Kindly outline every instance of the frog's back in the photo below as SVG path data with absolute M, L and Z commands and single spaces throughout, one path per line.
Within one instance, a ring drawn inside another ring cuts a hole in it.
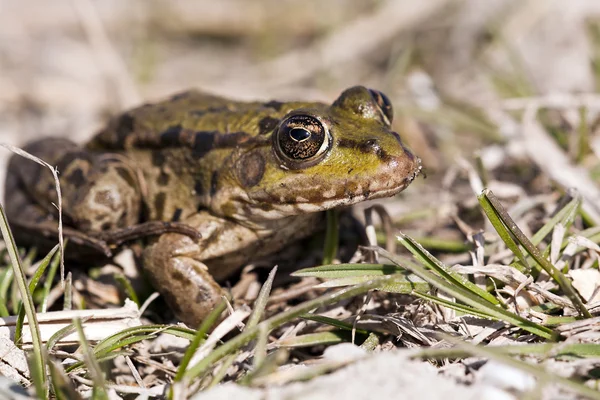
M 87 144 L 88 149 L 105 150 L 125 150 L 133 148 L 150 148 L 186 145 L 185 140 L 193 141 L 193 133 L 204 132 L 224 134 L 244 132 L 245 136 L 253 136 L 269 133 L 275 128 L 280 119 L 291 109 L 308 105 L 310 103 L 283 103 L 275 101 L 267 102 L 239 102 L 195 90 L 191 90 L 177 94 L 166 100 L 157 103 L 142 105 L 115 118 Z M 186 139 L 186 131 L 190 138 Z

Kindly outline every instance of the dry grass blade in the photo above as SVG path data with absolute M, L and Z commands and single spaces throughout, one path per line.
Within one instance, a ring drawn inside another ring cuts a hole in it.
M 58 238 L 61 257 L 60 259 L 61 275 L 61 283 L 64 279 L 64 241 L 63 234 L 62 211 L 62 197 L 59 178 L 58 177 L 58 170 L 39 158 L 32 155 L 14 146 L 4 143 L 0 143 L 1 146 L 20 156 L 35 162 L 49 169 L 54 177 L 55 184 L 55 188 L 57 195 L 58 223 Z

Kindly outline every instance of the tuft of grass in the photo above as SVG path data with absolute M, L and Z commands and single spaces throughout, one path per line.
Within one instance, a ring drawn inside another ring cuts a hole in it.
M 564 274 L 552 265 L 547 258 L 543 256 L 539 249 L 530 241 L 513 220 L 490 190 L 485 189 L 478 198 L 484 211 L 502 239 L 513 252 L 527 266 L 528 264 L 523 254 L 517 246 L 517 242 L 524 247 L 526 251 L 552 278 L 561 288 L 565 294 L 571 301 L 576 310 L 585 318 L 591 318 L 591 315 L 575 291 L 569 279 L 564 276 Z

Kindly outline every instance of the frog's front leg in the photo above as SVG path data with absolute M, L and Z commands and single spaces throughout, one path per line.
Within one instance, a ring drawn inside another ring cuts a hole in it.
M 184 223 L 197 229 L 203 237 L 197 241 L 188 236 L 172 233 L 163 234 L 152 244 L 145 249 L 143 257 L 144 269 L 155 287 L 163 296 L 176 315 L 188 325 L 196 327 L 220 301 L 224 291 L 216 280 L 223 280 L 254 255 L 261 241 L 255 231 L 240 225 L 202 211 L 187 218 Z

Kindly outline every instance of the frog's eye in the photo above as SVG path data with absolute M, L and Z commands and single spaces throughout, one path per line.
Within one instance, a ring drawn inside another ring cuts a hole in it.
M 370 94 L 377 105 L 382 114 L 384 121 L 387 125 L 391 125 L 393 118 L 393 108 L 391 103 L 389 99 L 386 95 L 379 91 L 371 89 L 369 89 Z
M 282 121 L 273 137 L 275 150 L 280 160 L 284 162 L 285 166 L 291 169 L 296 169 L 305 168 L 314 165 L 326 154 L 331 142 L 328 131 L 322 122 L 318 119 L 312 116 L 306 115 L 294 115 Z

